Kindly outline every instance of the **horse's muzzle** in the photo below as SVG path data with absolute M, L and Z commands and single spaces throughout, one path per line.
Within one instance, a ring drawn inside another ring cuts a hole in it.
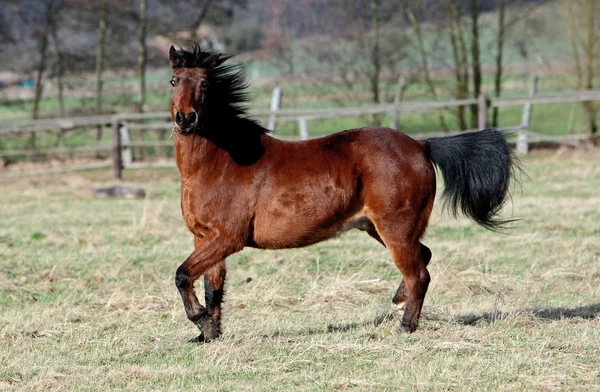
M 174 120 L 176 125 L 175 129 L 182 135 L 188 135 L 192 133 L 197 126 L 198 122 L 198 117 L 197 112 L 193 111 L 186 115 L 181 111 L 177 111 Z
M 193 133 L 196 128 L 197 123 L 192 126 L 188 126 L 190 127 L 183 128 L 177 125 L 174 128 L 176 131 L 182 135 L 186 136 Z

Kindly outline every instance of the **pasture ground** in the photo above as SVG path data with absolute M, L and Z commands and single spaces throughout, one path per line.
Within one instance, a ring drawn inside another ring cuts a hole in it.
M 432 278 L 419 331 L 411 335 L 394 333 L 397 321 L 390 318 L 390 299 L 401 279 L 386 250 L 363 233 L 354 232 L 306 249 L 279 251 L 246 250 L 229 258 L 228 294 L 225 303 L 224 336 L 208 346 L 186 343 L 199 333 L 187 319 L 173 282 L 175 269 L 192 250 L 192 240 L 180 217 L 178 176 L 175 170 L 125 171 L 128 183 L 146 188 L 148 195 L 144 200 L 95 199 L 90 196 L 89 187 L 111 183 L 109 171 L 16 180 L 2 183 L 0 195 L 0 389 L 5 390 L 259 390 L 443 390 L 450 389 L 505 390 L 600 390 L 600 155 L 597 151 L 581 152 L 562 151 L 528 156 L 524 162 L 523 193 L 517 190 L 505 214 L 523 218 L 508 235 L 489 232 L 464 219 L 455 220 L 443 214 L 438 202 L 425 241 L 434 254 L 430 267 Z

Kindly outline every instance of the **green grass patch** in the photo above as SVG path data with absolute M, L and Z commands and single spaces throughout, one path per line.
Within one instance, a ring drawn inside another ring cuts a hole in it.
M 429 268 L 432 278 L 419 330 L 410 336 L 394 332 L 398 319 L 376 322 L 389 313 L 389 302 L 401 279 L 386 249 L 363 233 L 353 232 L 306 249 L 271 251 L 247 249 L 229 258 L 223 337 L 207 346 L 186 343 L 199 332 L 186 318 L 173 278 L 177 266 L 189 255 L 194 244 L 181 219 L 177 170 L 125 171 L 126 183 L 147 189 L 146 200 L 94 199 L 88 189 L 111 182 L 110 170 L 15 180 L 4 183 L 0 195 L 0 390 L 24 390 L 90 388 L 105 390 L 339 390 L 453 389 L 498 390 L 600 389 L 600 264 L 599 159 L 597 151 L 574 153 L 561 151 L 527 156 L 522 192 L 516 190 L 504 215 L 522 218 L 508 234 L 491 233 L 462 218 L 457 221 L 443 214 L 437 202 L 425 240 L 434 254 Z

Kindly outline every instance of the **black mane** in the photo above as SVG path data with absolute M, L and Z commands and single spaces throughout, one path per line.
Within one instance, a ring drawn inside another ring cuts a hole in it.
M 263 134 L 270 132 L 261 126 L 257 121 L 249 116 L 247 103 L 251 100 L 247 90 L 249 85 L 241 65 L 220 65 L 213 68 L 209 62 L 219 53 L 203 52 L 198 44 L 193 44 L 191 52 L 180 48 L 176 52 L 179 62 L 172 68 L 204 68 L 207 72 L 208 89 L 206 102 L 207 120 L 205 124 L 201 124 L 205 129 L 218 131 L 215 127 L 231 126 L 236 125 L 245 131 L 256 132 Z M 227 59 L 232 56 L 222 56 Z M 227 132 L 235 130 L 231 129 Z
M 198 44 L 194 44 L 191 51 L 180 49 L 176 51 L 175 56 L 177 63 L 172 65 L 174 69 L 181 68 L 205 68 L 207 75 L 208 89 L 204 109 L 204 121 L 197 126 L 196 133 L 210 140 L 219 147 L 227 151 L 236 162 L 243 165 L 250 165 L 260 158 L 265 152 L 260 136 L 270 132 L 249 116 L 247 103 L 251 100 L 247 91 L 248 82 L 240 64 L 226 65 L 220 64 L 232 56 L 222 56 L 217 53 L 203 52 Z M 215 60 L 219 60 L 218 65 L 214 66 Z

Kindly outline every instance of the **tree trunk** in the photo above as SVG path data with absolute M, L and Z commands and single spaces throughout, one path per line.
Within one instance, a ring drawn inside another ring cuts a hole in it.
M 587 19 L 587 28 L 585 44 L 586 62 L 586 80 L 585 85 L 586 89 L 591 90 L 593 89 L 594 70 L 595 62 L 595 46 L 596 42 L 595 31 L 596 5 L 596 0 L 588 0 Z M 584 102 L 584 108 L 586 112 L 587 132 L 591 140 L 597 135 L 596 108 L 593 102 L 589 101 Z
M 481 0 L 471 0 L 471 16 L 472 28 L 471 45 L 472 63 L 473 85 L 473 97 L 478 98 L 481 93 L 481 85 L 482 81 L 481 72 L 480 55 L 478 22 L 481 5 Z M 473 128 L 478 128 L 478 112 L 477 105 L 472 105 L 471 109 L 472 117 L 471 124 Z
M 373 31 L 372 38 L 371 64 L 373 68 L 370 79 L 371 85 L 372 100 L 375 104 L 380 102 L 380 94 L 379 85 L 381 70 L 380 47 L 379 49 L 380 30 L 379 9 L 378 0 L 371 0 L 372 24 Z M 374 126 L 379 126 L 381 122 L 381 115 L 373 115 Z
M 496 97 L 500 97 L 502 84 L 502 75 L 503 67 L 502 60 L 503 56 L 504 36 L 505 2 L 504 0 L 498 0 L 498 8 L 499 16 L 498 25 L 497 48 L 496 63 L 495 84 L 495 88 L 494 93 Z M 498 127 L 499 108 L 495 106 L 493 110 L 492 125 L 494 127 Z
M 145 101 L 146 95 L 145 71 L 147 56 L 146 38 L 147 22 L 147 0 L 140 0 L 139 31 L 139 49 L 138 62 L 139 84 L 139 100 L 137 106 L 137 111 L 141 114 L 144 110 Z M 139 150 L 139 156 L 143 159 L 145 155 L 145 147 L 141 146 Z M 140 137 L 141 141 L 145 141 L 146 130 L 142 129 L 140 131 Z
M 450 36 L 453 58 L 455 65 L 456 91 L 455 96 L 457 100 L 463 98 L 462 78 L 458 48 L 456 32 L 453 28 L 450 32 Z M 459 105 L 456 108 L 457 123 L 459 130 L 466 130 L 467 127 L 464 116 L 464 107 Z
M 57 35 L 56 26 L 52 22 L 51 28 L 51 32 L 53 44 L 55 50 L 56 58 L 56 73 L 57 77 L 58 97 L 59 108 L 60 116 L 63 117 L 65 116 L 64 100 L 64 85 L 63 81 L 64 71 L 61 53 Z
M 204 5 L 197 19 L 195 20 L 190 29 L 190 40 L 195 43 L 198 39 L 197 31 L 205 19 L 208 13 L 210 7 L 213 1 L 214 0 L 205 0 Z
M 140 0 L 139 30 L 138 45 L 139 51 L 138 60 L 139 90 L 138 111 L 142 113 L 145 102 L 146 94 L 145 71 L 147 56 L 146 36 L 147 24 L 147 0 Z
M 103 3 L 100 12 L 99 29 L 96 53 L 96 66 L 95 70 L 96 78 L 96 114 L 99 115 L 102 113 L 102 96 L 103 82 L 102 78 L 104 57 L 106 26 L 106 4 Z M 96 141 L 99 142 L 102 137 L 102 125 L 97 127 Z
M 48 43 L 52 22 L 52 17 L 54 0 L 47 0 L 46 5 L 45 26 L 41 34 L 39 45 L 40 54 L 40 58 L 37 70 L 35 92 L 33 112 L 32 115 L 33 119 L 39 119 L 39 107 L 43 92 L 43 77 L 46 67 Z M 36 132 L 31 132 L 29 143 L 30 148 L 35 148 Z
M 461 17 L 454 0 L 448 0 L 447 4 L 452 20 L 452 24 L 450 34 L 451 45 L 455 67 L 456 89 L 456 99 L 468 98 L 468 61 L 467 52 L 461 25 Z M 459 130 L 465 130 L 468 128 L 465 116 L 465 106 L 457 106 L 457 121 Z
M 39 115 L 39 106 L 40 102 L 43 92 L 43 75 L 45 71 L 46 67 L 47 54 L 48 40 L 48 29 L 46 29 L 42 34 L 40 41 L 39 51 L 40 57 L 36 73 L 36 82 L 35 89 L 34 106 L 32 115 L 33 119 L 38 119 Z M 34 133 L 31 134 L 35 137 Z
M 583 70 L 582 68 L 577 39 L 577 32 L 578 26 L 575 26 L 573 11 L 573 4 L 572 0 L 563 0 L 563 2 L 565 9 L 567 21 L 572 52 L 573 58 L 575 62 L 576 71 L 577 79 L 577 88 L 580 89 L 583 87 Z
M 415 16 L 407 0 L 403 0 L 402 2 L 406 13 L 414 29 L 417 40 L 419 52 L 422 64 L 424 77 L 430 93 L 435 102 L 438 100 L 435 86 L 429 72 L 427 58 L 425 50 L 423 37 L 420 23 Z M 443 131 L 447 133 L 448 128 L 443 116 L 442 112 L 438 110 L 438 114 L 440 125 Z

